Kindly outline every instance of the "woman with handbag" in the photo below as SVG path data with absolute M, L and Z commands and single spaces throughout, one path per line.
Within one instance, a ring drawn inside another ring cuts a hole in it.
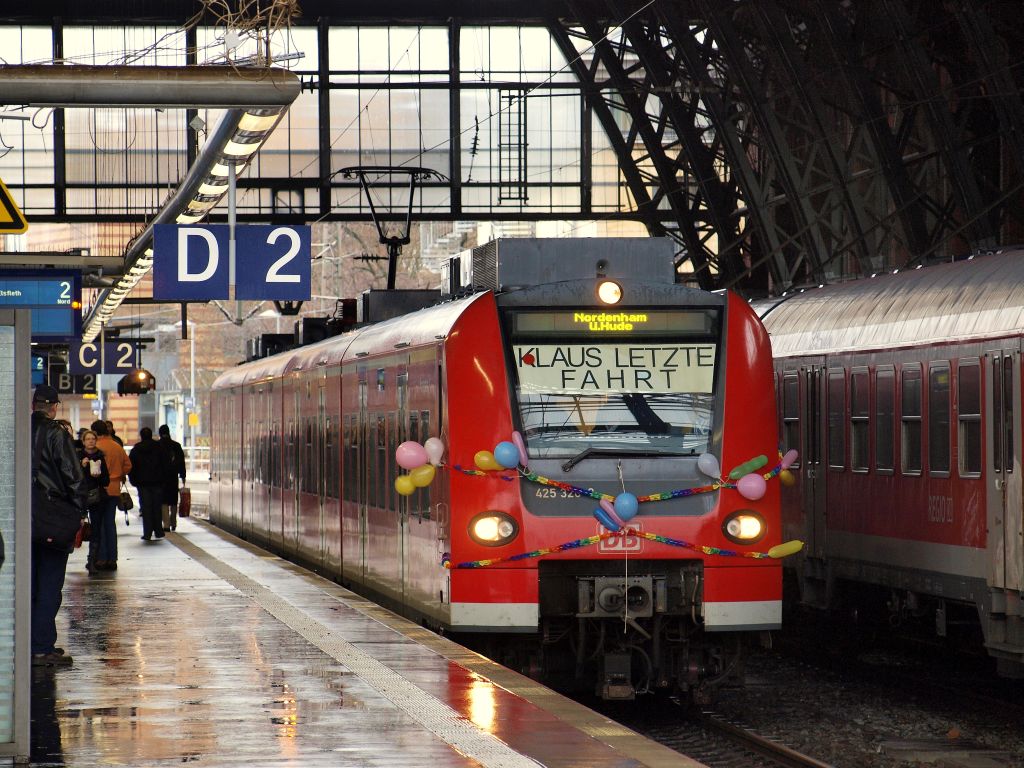
M 91 429 L 97 436 L 97 448 L 103 452 L 109 475 L 109 483 L 106 487 L 107 497 L 104 503 L 101 518 L 99 547 L 95 567 L 99 570 L 116 570 L 118 554 L 116 519 L 117 507 L 122 485 L 131 469 L 131 463 L 125 451 L 110 435 L 108 425 L 103 420 L 96 420 L 91 425 Z
M 86 483 L 87 492 L 86 507 L 89 517 L 90 530 L 88 539 L 89 545 L 86 567 L 91 575 L 96 572 L 99 559 L 98 555 L 103 535 L 102 525 L 103 515 L 107 505 L 107 487 L 110 481 L 110 475 L 103 452 L 97 448 L 97 436 L 92 430 L 85 430 L 81 435 L 82 445 L 78 450 L 79 457 Z

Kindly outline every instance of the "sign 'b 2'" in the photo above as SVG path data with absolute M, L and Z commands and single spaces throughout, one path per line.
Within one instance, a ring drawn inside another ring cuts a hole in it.
M 173 301 L 202 301 L 230 298 L 229 277 L 229 228 L 224 225 L 188 226 L 156 225 L 154 231 L 153 295 L 155 299 Z M 236 227 L 236 300 L 308 300 L 310 296 L 310 228 L 306 226 L 251 225 Z

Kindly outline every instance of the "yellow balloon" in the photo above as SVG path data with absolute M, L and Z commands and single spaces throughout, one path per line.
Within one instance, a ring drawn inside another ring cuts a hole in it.
M 794 475 L 787 469 L 785 469 L 780 471 L 779 477 L 781 484 L 787 487 L 791 487 L 794 486 L 796 481 Z
M 474 459 L 476 465 L 479 469 L 487 471 L 490 470 L 499 470 L 504 469 L 497 461 L 491 451 L 484 450 L 476 453 Z
M 414 469 L 410 472 L 409 476 L 413 485 L 418 488 L 423 488 L 429 486 L 432 482 L 435 476 L 435 467 L 431 464 L 425 464 Z
M 415 492 L 416 488 L 410 476 L 402 474 L 396 478 L 394 484 L 395 489 L 401 496 L 408 496 Z
M 790 555 L 795 554 L 803 549 L 804 543 L 799 540 L 791 540 L 791 541 L 780 544 L 770 548 L 767 554 L 772 558 L 779 559 Z

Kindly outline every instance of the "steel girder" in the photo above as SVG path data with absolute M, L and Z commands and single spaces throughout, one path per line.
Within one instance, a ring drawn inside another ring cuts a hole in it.
M 595 82 L 598 60 L 595 56 L 588 65 L 578 53 L 567 30 L 555 21 L 549 21 L 548 28 L 554 40 L 579 81 L 585 85 L 584 92 L 586 103 L 598 119 L 619 161 L 619 167 L 635 205 L 652 236 L 668 236 L 668 230 L 656 214 L 656 207 L 649 192 L 650 180 L 644 177 L 632 159 L 631 149 L 624 138 L 610 106 L 601 96 Z M 584 194 L 589 198 L 591 190 L 585 189 Z M 585 159 L 585 167 L 589 168 L 589 162 Z
M 589 46 L 578 55 L 582 60 L 597 59 L 585 69 L 591 77 L 587 89 L 591 100 L 600 99 L 611 113 L 627 116 L 625 121 L 615 121 L 613 145 L 618 153 L 621 167 L 631 163 L 644 179 L 653 208 L 671 210 L 674 226 L 666 227 L 666 232 L 684 247 L 679 262 L 689 262 L 698 284 L 705 288 L 715 288 L 718 269 L 717 254 L 707 245 L 717 232 L 706 214 L 706 206 L 699 198 L 700 183 L 691 172 L 692 159 L 682 153 L 675 129 L 666 114 L 665 101 L 654 95 L 654 85 L 649 65 L 641 61 L 622 28 L 610 26 L 584 14 L 581 9 L 574 9 L 573 15 L 582 20 L 582 32 Z M 564 30 L 571 36 L 580 36 L 580 28 L 571 27 Z
M 1017 63 L 1010 60 L 1007 41 L 998 36 L 988 16 L 979 8 L 970 3 L 957 3 L 953 8 L 976 69 L 965 74 L 977 98 L 982 99 L 996 115 L 999 142 L 1008 150 L 1000 152 L 1001 158 L 1012 159 L 1017 175 L 1016 183 L 1002 186 L 997 179 L 989 180 L 992 202 L 988 202 L 984 216 L 991 207 L 996 215 L 992 217 L 1004 228 L 1011 216 L 1018 228 L 1024 227 L 1024 213 L 1019 202 L 1024 184 L 1024 169 L 1021 165 L 1024 160 L 1024 102 L 1013 72 Z M 1014 242 L 1015 232 L 1003 232 L 999 242 Z
M 828 249 L 822 258 L 820 279 L 840 273 L 869 274 L 875 271 L 871 262 L 868 235 L 869 224 L 858 189 L 850 183 L 851 167 L 838 133 L 832 129 L 831 117 L 822 98 L 821 88 L 815 80 L 805 59 L 807 46 L 801 44 L 800 25 L 793 24 L 777 3 L 767 0 L 752 4 L 760 45 L 751 40 L 750 45 L 757 48 L 757 58 L 770 67 L 768 80 L 773 83 L 772 113 L 778 117 L 800 173 L 804 193 L 810 196 L 820 237 Z
M 1019 186 L 994 183 L 976 156 L 977 148 L 1000 138 L 968 129 L 971 111 L 952 102 L 980 98 L 967 90 L 972 80 L 985 85 L 981 98 L 991 100 L 1007 155 L 1024 157 L 1024 107 L 1005 48 L 996 47 L 986 12 L 971 1 L 946 11 L 940 23 L 958 26 L 973 57 L 967 74 L 945 66 L 936 50 L 936 24 L 920 30 L 913 0 L 868 0 L 863 4 L 837 4 L 828 0 L 742 0 L 726 5 L 710 0 L 658 4 L 631 15 L 619 2 L 607 0 L 608 17 L 597 21 L 594 7 L 572 7 L 573 18 L 550 25 L 565 36 L 582 37 L 596 47 L 599 65 L 586 68 L 593 109 L 613 138 L 621 162 L 635 164 L 662 218 L 670 211 L 676 223 L 669 230 L 686 248 L 684 255 L 698 274 L 705 263 L 717 287 L 736 285 L 758 292 L 748 277 L 766 266 L 771 283 L 761 276 L 757 286 L 777 292 L 794 285 L 853 277 L 995 245 L 998 215 L 1017 217 L 1024 228 Z M 877 23 L 879 18 L 895 19 L 893 25 Z
M 892 47 L 902 64 L 900 70 L 908 75 L 911 98 L 923 108 L 934 148 L 943 160 L 945 175 L 954 193 L 944 207 L 954 231 L 966 238 L 969 248 L 975 249 L 992 247 L 996 243 L 995 233 L 987 226 L 983 216 L 984 206 L 973 170 L 970 165 L 963 135 L 963 125 L 954 124 L 953 115 L 932 61 L 923 47 L 905 6 L 905 0 L 882 0 L 881 7 L 889 20 Z

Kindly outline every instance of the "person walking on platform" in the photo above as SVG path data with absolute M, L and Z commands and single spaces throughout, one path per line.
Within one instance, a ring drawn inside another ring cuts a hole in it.
M 107 490 L 110 480 L 109 473 L 103 452 L 97 448 L 97 435 L 91 430 L 84 430 L 81 434 L 82 447 L 77 450 L 86 481 L 87 493 L 86 506 L 92 530 L 89 543 L 86 567 L 90 574 L 96 571 L 97 554 L 99 550 L 102 533 L 102 521 L 107 502 Z
M 114 426 L 113 422 L 110 420 L 105 420 L 105 424 L 107 428 L 108 432 L 107 433 L 111 438 L 114 441 L 119 445 L 123 447 L 124 443 L 120 436 L 117 435 Z
M 59 397 L 56 389 L 47 385 L 38 385 L 33 396 L 33 412 L 31 417 L 32 473 L 31 633 L 32 665 L 40 667 L 67 666 L 72 663 L 72 657 L 56 646 L 57 633 L 55 619 L 61 604 L 67 563 L 85 509 L 86 483 L 71 437 L 55 420 Z
M 117 570 L 118 551 L 116 523 L 117 504 L 122 484 L 125 482 L 132 466 L 127 454 L 121 445 L 110 436 L 107 424 L 104 420 L 95 420 L 90 427 L 97 436 L 97 448 L 103 452 L 109 475 L 109 482 L 106 488 L 107 497 L 102 508 L 99 538 L 99 546 L 94 563 L 96 570 Z
M 185 460 L 182 445 L 171 438 L 169 428 L 166 424 L 160 426 L 158 432 L 160 436 L 158 443 L 165 455 L 166 461 L 165 469 L 167 473 L 162 492 L 161 506 L 162 524 L 164 530 L 176 530 L 178 503 L 179 479 L 184 486 L 186 475 Z
M 129 454 L 132 467 L 128 477 L 139 491 L 140 509 L 143 522 L 142 540 L 161 539 L 165 536 L 161 521 L 161 509 L 162 489 L 169 471 L 165 467 L 165 457 L 164 452 L 153 438 L 151 428 L 145 427 L 140 430 L 140 441 L 133 446 Z

